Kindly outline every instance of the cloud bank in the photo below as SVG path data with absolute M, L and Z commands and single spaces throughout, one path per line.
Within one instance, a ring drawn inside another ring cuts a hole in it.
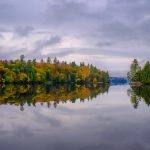
M 148 0 L 95 0 L 91 1 L 87 0 L 30 0 L 30 2 L 19 0 L 2 0 L 0 3 L 0 59 L 14 59 L 19 57 L 19 55 L 23 54 L 28 58 L 35 58 L 39 59 L 49 56 L 53 57 L 57 56 L 60 60 L 73 61 L 78 61 L 76 62 L 84 61 L 87 63 L 91 63 L 103 69 L 108 70 L 112 73 L 120 71 L 125 72 L 129 69 L 129 65 L 134 58 L 138 58 L 140 62 L 142 62 L 150 59 L 150 52 L 149 48 L 150 44 L 150 35 L 149 37 L 150 29 L 150 1 Z

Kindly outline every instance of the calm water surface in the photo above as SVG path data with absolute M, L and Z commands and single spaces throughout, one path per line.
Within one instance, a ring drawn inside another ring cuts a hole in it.
M 0 102 L 0 150 L 150 150 L 150 119 L 149 98 L 145 100 L 141 98 L 142 96 L 137 96 L 137 93 L 130 89 L 128 85 L 120 85 L 118 86 L 102 87 L 72 87 L 68 89 L 59 87 L 54 90 L 54 88 L 48 89 L 25 87 L 18 87 L 21 89 L 14 89 L 14 87 L 1 87 Z

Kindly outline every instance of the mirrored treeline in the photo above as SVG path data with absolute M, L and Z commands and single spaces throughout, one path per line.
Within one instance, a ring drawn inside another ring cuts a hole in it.
M 45 102 L 46 103 L 48 108 L 49 107 L 52 105 L 56 108 L 57 106 L 60 102 L 65 103 L 69 101 L 70 102 L 74 103 L 78 100 L 81 100 L 79 101 L 83 102 L 86 100 L 91 100 L 99 95 L 104 94 L 102 93 L 108 92 L 109 88 L 109 85 L 106 84 L 106 85 L 97 84 L 93 85 L 84 85 L 66 84 L 62 85 L 58 84 L 52 86 L 48 85 L 28 85 L 30 84 L 25 85 L 6 84 L 0 85 L 0 105 L 3 105 L 8 104 L 13 105 L 20 106 L 20 110 L 24 110 L 24 108 L 23 106 L 27 104 L 27 106 L 36 106 L 37 103 L 41 103 L 42 106 Z
M 134 86 L 129 89 L 128 90 L 128 95 L 130 96 L 130 100 L 134 108 L 137 109 L 142 101 L 148 106 L 150 105 L 150 86 Z

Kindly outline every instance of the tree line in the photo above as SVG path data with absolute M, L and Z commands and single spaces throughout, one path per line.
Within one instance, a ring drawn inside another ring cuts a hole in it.
M 143 84 L 150 84 L 150 65 L 149 61 L 146 62 L 144 66 L 145 67 L 142 67 L 140 66 L 138 61 L 135 59 L 134 59 L 130 67 L 130 71 L 128 73 L 128 77 L 130 82 L 139 82 Z
M 103 71 L 92 65 L 87 65 L 83 62 L 78 65 L 74 62 L 72 62 L 68 64 L 64 61 L 60 62 L 56 57 L 52 60 L 49 56 L 45 62 L 42 58 L 40 62 L 39 63 L 36 59 L 30 60 L 25 60 L 25 56 L 21 54 L 20 59 L 14 60 L 0 60 L 0 83 L 80 83 L 95 83 L 99 82 L 108 83 L 110 79 L 109 80 L 109 76 L 108 72 Z

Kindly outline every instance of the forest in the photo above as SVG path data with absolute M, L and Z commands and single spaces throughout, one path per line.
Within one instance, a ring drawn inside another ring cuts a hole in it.
M 145 85 L 148 84 L 149 86 L 150 82 L 150 64 L 148 60 L 143 67 L 140 66 L 138 61 L 135 59 L 134 59 L 130 67 L 130 71 L 128 73 L 128 78 L 130 82 L 131 83 L 136 82 L 134 83 L 138 82 Z
M 110 79 L 108 72 L 106 72 L 102 70 L 97 69 L 97 67 L 96 67 L 91 64 L 85 65 L 85 63 L 81 61 L 80 65 L 78 65 L 74 62 L 68 63 L 64 61 L 60 62 L 57 58 L 55 58 L 53 60 L 49 57 L 48 56 L 47 60 L 40 59 L 42 60 L 39 62 L 35 59 L 31 60 L 25 60 L 25 56 L 21 54 L 20 59 L 14 60 L 0 60 L 0 83 L 17 83 L 21 84 L 32 83 L 50 83 L 48 84 L 55 83 L 75 83 L 79 84 L 90 83 L 96 83 L 100 82 L 104 83 L 108 83 Z

